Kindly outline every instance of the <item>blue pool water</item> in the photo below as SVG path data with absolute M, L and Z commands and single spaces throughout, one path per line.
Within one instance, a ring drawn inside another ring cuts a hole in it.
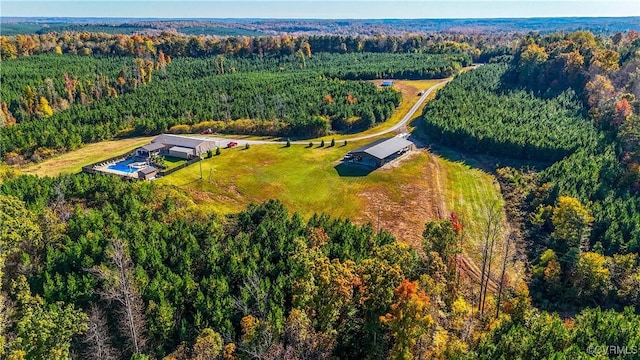
M 124 161 L 117 163 L 108 167 L 108 169 L 114 170 L 122 172 L 129 174 L 130 173 L 134 173 L 138 171 L 138 169 L 134 167 L 129 167 L 130 161 Z

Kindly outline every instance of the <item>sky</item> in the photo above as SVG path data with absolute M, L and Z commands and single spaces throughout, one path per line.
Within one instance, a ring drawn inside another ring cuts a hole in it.
M 294 1 L 248 0 L 225 1 L 215 0 L 186 1 L 164 0 L 139 0 L 135 1 L 117 0 L 104 1 L 14 0 L 10 1 L 0 0 L 0 16 L 11 17 L 121 17 L 144 18 L 326 18 L 333 19 L 418 18 L 517 18 L 540 17 L 603 17 L 640 16 L 640 0 L 562 0 L 558 1 L 548 0 L 529 1 L 525 0 L 441 0 L 383 1 L 359 0 L 337 1 L 298 0 Z

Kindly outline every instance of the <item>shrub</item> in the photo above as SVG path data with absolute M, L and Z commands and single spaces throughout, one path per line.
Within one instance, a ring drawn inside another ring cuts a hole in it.
M 321 140 L 320 147 L 324 147 L 325 145 L 325 144 L 324 140 Z
M 20 155 L 14 152 L 10 152 L 5 155 L 5 160 L 8 165 L 18 165 L 24 163 L 24 158 Z
M 245 143 L 245 149 L 249 149 L 250 148 L 250 144 L 249 143 Z
M 332 139 L 330 145 L 332 147 L 336 146 L 335 145 L 335 139 Z
M 311 148 L 313 147 L 313 142 L 309 142 L 308 147 Z
M 213 152 L 210 148 L 207 152 L 207 158 L 211 158 L 213 156 Z
M 172 126 L 168 131 L 169 133 L 176 134 L 183 134 L 190 133 L 191 131 L 191 126 L 189 125 L 174 125 L 176 126 Z
M 217 156 L 221 154 L 221 151 L 219 147 L 217 147 L 216 150 L 215 155 Z
M 286 144 L 285 146 L 288 147 L 292 146 L 291 145 L 290 139 L 287 139 Z

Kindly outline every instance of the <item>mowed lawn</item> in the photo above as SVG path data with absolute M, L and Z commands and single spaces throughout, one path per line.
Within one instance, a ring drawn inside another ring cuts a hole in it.
M 458 214 L 461 218 L 469 235 L 469 244 L 476 244 L 481 242 L 484 227 L 486 223 L 483 217 L 486 212 L 486 207 L 493 203 L 503 206 L 503 200 L 501 195 L 499 186 L 493 175 L 487 173 L 479 169 L 473 168 L 461 162 L 454 162 L 438 157 L 439 162 L 443 169 L 443 189 L 446 200 L 446 205 L 449 210 Z
M 20 169 L 21 172 L 40 176 L 56 176 L 60 174 L 73 173 L 80 172 L 83 166 L 107 159 L 117 155 L 125 153 L 150 142 L 153 137 L 138 137 L 128 139 L 104 141 L 97 143 L 88 144 L 77 150 L 56 156 L 39 163 L 30 164 Z
M 495 185 L 491 176 L 479 170 L 473 169 L 435 157 L 424 150 L 416 151 L 392 165 L 370 172 L 357 167 L 339 165 L 339 161 L 348 151 L 369 142 L 370 140 L 324 148 L 293 145 L 289 148 L 278 145 L 255 145 L 248 149 L 241 148 L 223 149 L 221 155 L 202 161 L 202 179 L 200 179 L 200 164 L 195 164 L 155 181 L 159 184 L 173 186 L 185 191 L 203 208 L 222 214 L 240 211 L 249 203 L 277 199 L 283 202 L 291 212 L 297 212 L 306 217 L 323 212 L 335 217 L 349 218 L 359 223 L 371 223 L 377 228 L 379 215 L 381 228 L 389 230 L 400 240 L 419 247 L 424 224 L 430 220 L 448 216 L 451 210 L 470 217 L 477 207 L 475 202 L 487 198 L 500 198 L 499 190 Z M 475 231 L 478 227 L 471 227 L 469 231 Z
M 206 204 L 219 211 L 239 211 L 245 208 L 247 203 L 264 201 L 273 198 L 281 199 L 293 211 L 298 211 L 307 215 L 316 212 L 328 212 L 337 216 L 350 217 L 355 216 L 362 203 L 357 196 L 357 192 L 369 185 L 383 181 L 379 176 L 366 177 L 349 176 L 341 177 L 336 169 L 337 163 L 347 152 L 362 144 L 349 143 L 345 146 L 338 142 L 335 147 L 312 148 L 302 145 L 293 145 L 288 148 L 281 145 L 255 145 L 248 149 L 241 147 L 221 150 L 221 155 L 203 160 L 201 164 L 204 179 L 200 180 L 200 164 L 195 164 L 158 180 L 157 183 L 175 185 L 181 188 L 196 191 L 204 191 L 210 194 L 211 203 Z

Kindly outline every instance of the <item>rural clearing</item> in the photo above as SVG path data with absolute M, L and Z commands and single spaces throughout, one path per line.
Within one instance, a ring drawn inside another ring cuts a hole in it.
M 339 161 L 347 152 L 376 139 L 412 130 L 411 121 L 419 117 L 426 100 L 432 98 L 436 90 L 445 85 L 449 79 L 437 80 L 397 80 L 394 85 L 403 95 L 403 101 L 391 118 L 386 122 L 360 133 L 331 136 L 309 140 L 291 142 L 291 147 L 284 146 L 285 141 L 265 138 L 214 136 L 205 138 L 218 141 L 223 149 L 229 141 L 238 141 L 238 147 L 222 150 L 222 154 L 202 161 L 202 179 L 199 165 L 195 164 L 165 177 L 157 179 L 156 183 L 168 186 L 189 194 L 198 207 L 220 214 L 242 211 L 249 202 L 257 203 L 276 197 L 292 210 L 306 217 L 323 212 L 335 217 L 349 218 L 361 225 L 368 222 L 394 234 L 399 240 L 421 248 L 422 231 L 426 221 L 448 217 L 453 210 L 469 221 L 469 238 L 478 238 L 480 226 L 470 218 L 477 210 L 478 203 L 501 199 L 499 188 L 490 174 L 431 154 L 425 149 L 419 149 L 397 161 L 371 172 L 342 165 Z M 22 172 L 43 176 L 54 176 L 58 174 L 78 172 L 82 166 L 126 152 L 149 142 L 151 138 L 146 137 L 102 142 L 87 145 L 79 149 L 21 169 Z M 337 141 L 335 146 L 318 147 L 322 139 L 328 145 L 332 137 Z M 314 146 L 309 149 L 308 142 L 313 142 Z M 245 143 L 251 144 L 249 149 L 244 148 Z M 423 96 L 417 95 L 423 89 Z

